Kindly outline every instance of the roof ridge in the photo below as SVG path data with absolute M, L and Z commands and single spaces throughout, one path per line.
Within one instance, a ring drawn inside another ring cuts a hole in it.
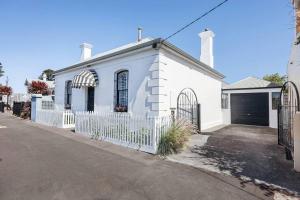
M 59 69 L 54 72 L 54 75 L 57 75 L 59 73 L 64 72 L 68 70 L 79 68 L 89 65 L 90 65 L 96 62 L 110 58 L 116 56 L 129 52 L 147 47 L 153 46 L 151 47 L 156 50 L 162 47 L 165 47 L 170 49 L 181 56 L 195 64 L 196 66 L 218 78 L 223 79 L 225 76 L 221 73 L 220 72 L 197 59 L 192 56 L 181 49 L 172 44 L 168 42 L 167 41 L 163 42 L 162 38 L 156 38 L 148 41 L 147 40 L 143 42 L 129 43 L 129 44 L 116 49 L 116 48 L 97 55 L 96 57 L 94 56 L 86 60 L 78 62 L 70 66 Z

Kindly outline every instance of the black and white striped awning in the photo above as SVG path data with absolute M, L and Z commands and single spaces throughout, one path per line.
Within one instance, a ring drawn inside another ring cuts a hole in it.
M 98 76 L 96 72 L 97 71 L 91 70 L 87 70 L 83 71 L 79 74 L 75 76 L 74 77 L 72 82 L 72 86 L 73 88 L 90 87 L 96 87 L 96 86 L 98 83 Z

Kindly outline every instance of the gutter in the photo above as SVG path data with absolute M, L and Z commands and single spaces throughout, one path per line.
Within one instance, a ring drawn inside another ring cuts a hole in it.
M 153 44 L 157 43 L 157 41 L 161 38 L 157 38 L 159 39 L 156 39 L 131 47 L 115 52 L 105 55 L 95 58 L 82 62 L 75 64 L 65 68 L 59 69 L 61 70 L 56 70 L 54 73 L 54 75 L 59 74 L 57 73 L 63 72 L 68 70 L 77 68 L 85 65 L 89 65 L 94 63 L 95 62 L 101 61 L 109 58 L 123 54 L 136 50 L 153 45 Z
M 263 87 L 249 88 L 232 88 L 222 89 L 222 91 L 237 90 L 247 90 L 262 89 L 271 89 L 282 88 L 282 86 L 275 86 L 271 87 Z

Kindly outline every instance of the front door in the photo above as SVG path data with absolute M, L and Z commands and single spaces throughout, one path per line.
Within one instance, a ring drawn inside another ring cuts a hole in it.
M 95 92 L 94 87 L 88 87 L 87 102 L 87 110 L 90 111 L 94 111 L 94 90 Z

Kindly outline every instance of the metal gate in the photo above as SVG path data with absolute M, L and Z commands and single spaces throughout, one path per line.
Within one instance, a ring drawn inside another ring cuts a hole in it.
M 294 134 L 293 125 L 294 117 L 297 111 L 300 111 L 299 93 L 297 88 L 295 84 L 293 82 L 289 81 L 283 85 L 283 86 L 281 90 L 280 97 L 280 103 L 278 107 L 278 144 L 285 146 L 287 153 L 287 157 L 288 159 L 292 159 L 292 153 L 294 149 Z
M 197 127 L 199 131 L 201 130 L 200 115 L 200 104 L 198 104 L 197 96 L 196 95 L 194 91 L 190 88 L 184 88 L 179 94 L 177 98 L 177 118 L 180 119 L 186 119 L 188 120 Z

